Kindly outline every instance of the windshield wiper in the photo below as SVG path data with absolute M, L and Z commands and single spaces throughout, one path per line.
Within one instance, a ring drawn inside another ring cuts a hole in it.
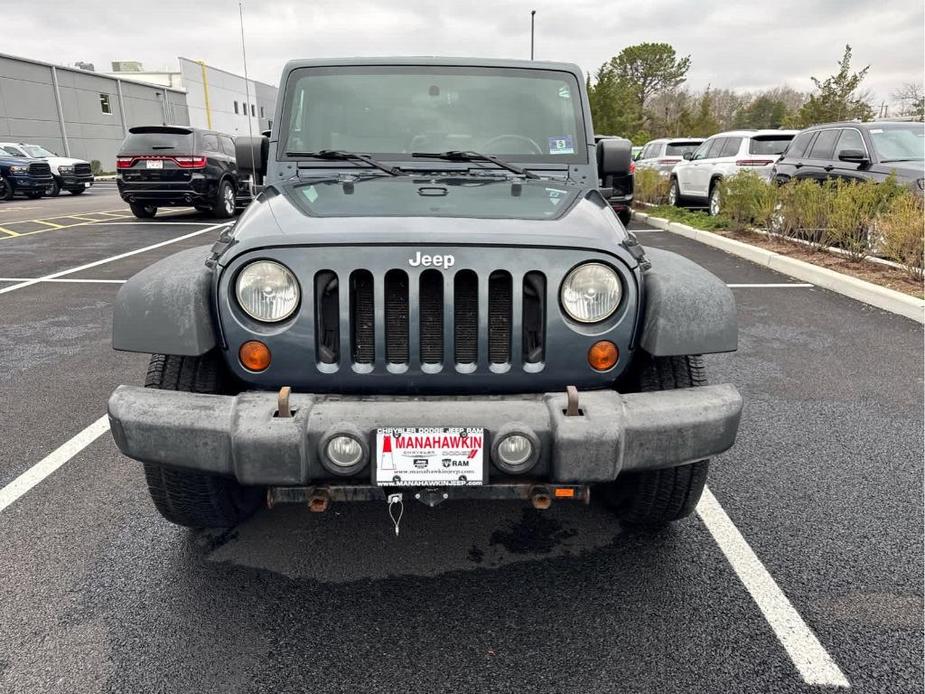
M 914 157 L 910 158 L 906 158 L 884 159 L 880 160 L 880 163 L 905 162 L 910 161 L 918 161 L 922 159 L 922 157 Z
M 285 152 L 286 156 L 297 157 L 311 158 L 334 161 L 359 161 L 367 164 L 374 168 L 381 170 L 393 176 L 399 176 L 403 174 L 399 169 L 385 165 L 368 155 L 359 153 L 340 150 L 323 150 L 316 152 Z
M 453 150 L 440 153 L 414 152 L 411 156 L 421 158 L 433 158 L 454 161 L 464 162 L 485 161 L 492 163 L 499 167 L 527 178 L 539 179 L 539 176 L 529 171 L 498 158 L 494 156 L 473 151 L 466 151 Z

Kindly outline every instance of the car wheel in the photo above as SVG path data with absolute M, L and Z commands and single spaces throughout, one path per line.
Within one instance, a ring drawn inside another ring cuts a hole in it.
M 236 203 L 235 198 L 235 192 L 231 183 L 227 179 L 220 182 L 218 190 L 217 196 L 212 208 L 212 213 L 214 217 L 223 219 L 232 217 L 234 215 Z
M 154 218 L 157 212 L 157 207 L 153 205 L 137 204 L 139 203 L 133 203 L 129 205 L 133 215 L 140 219 L 149 219 Z
M 167 520 L 178 525 L 194 528 L 225 528 L 237 525 L 255 512 L 264 499 L 264 489 L 259 487 L 245 487 L 230 477 L 150 463 L 144 463 L 145 476 L 151 498 L 158 512 Z M 146 387 L 168 390 L 225 395 L 229 392 L 223 363 L 214 351 L 197 357 L 169 355 L 152 355 L 145 380 Z
M 626 473 L 619 476 L 615 481 L 604 485 L 604 497 L 621 521 L 632 525 L 659 526 L 681 519 L 691 514 L 698 503 L 707 479 L 709 460 L 705 460 L 669 468 Z M 707 385 L 701 356 L 652 357 L 643 353 L 633 375 L 633 388 L 639 391 L 658 391 Z
M 11 200 L 13 197 L 13 189 L 10 183 L 4 177 L 0 176 L 0 200 Z
M 710 216 L 718 216 L 721 212 L 721 194 L 719 181 L 715 181 L 712 185 L 710 190 L 708 207 Z
M 45 191 L 45 195 L 49 197 L 56 197 L 60 194 L 61 190 L 61 185 L 56 178 L 52 183 L 52 184 L 47 187 Z
M 81 187 L 79 188 L 74 188 L 68 189 L 68 192 L 72 195 L 78 195 L 82 194 L 87 190 L 86 187 Z
M 668 193 L 667 205 L 674 206 L 681 207 L 681 196 L 677 179 L 672 178 L 671 181 Z

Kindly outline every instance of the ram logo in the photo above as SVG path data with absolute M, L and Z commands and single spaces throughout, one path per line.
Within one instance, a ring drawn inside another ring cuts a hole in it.
M 422 254 L 419 250 L 414 257 L 408 260 L 409 264 L 413 267 L 425 266 L 426 267 L 432 266 L 437 267 L 449 268 L 455 265 L 455 258 L 452 254 L 437 255 Z

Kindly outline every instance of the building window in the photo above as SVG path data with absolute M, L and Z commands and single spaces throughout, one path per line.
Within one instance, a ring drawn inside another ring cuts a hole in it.
M 235 114 L 239 114 L 239 106 L 237 101 L 234 101 L 234 110 Z
M 101 110 L 103 114 L 112 114 L 109 94 L 101 93 L 99 94 L 100 104 Z
M 254 104 L 251 104 L 251 116 L 254 117 L 256 116 L 256 109 Z
M 264 118 L 264 107 L 262 106 L 260 106 L 260 117 L 263 118 Z

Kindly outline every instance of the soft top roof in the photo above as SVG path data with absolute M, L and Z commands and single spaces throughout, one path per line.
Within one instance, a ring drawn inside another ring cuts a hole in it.
M 442 66 L 477 67 L 488 67 L 564 71 L 572 73 L 583 80 L 581 68 L 576 64 L 559 62 L 465 57 L 406 56 L 398 57 L 361 57 L 318 59 L 297 59 L 288 61 L 284 68 L 284 74 L 299 68 L 349 66 Z

